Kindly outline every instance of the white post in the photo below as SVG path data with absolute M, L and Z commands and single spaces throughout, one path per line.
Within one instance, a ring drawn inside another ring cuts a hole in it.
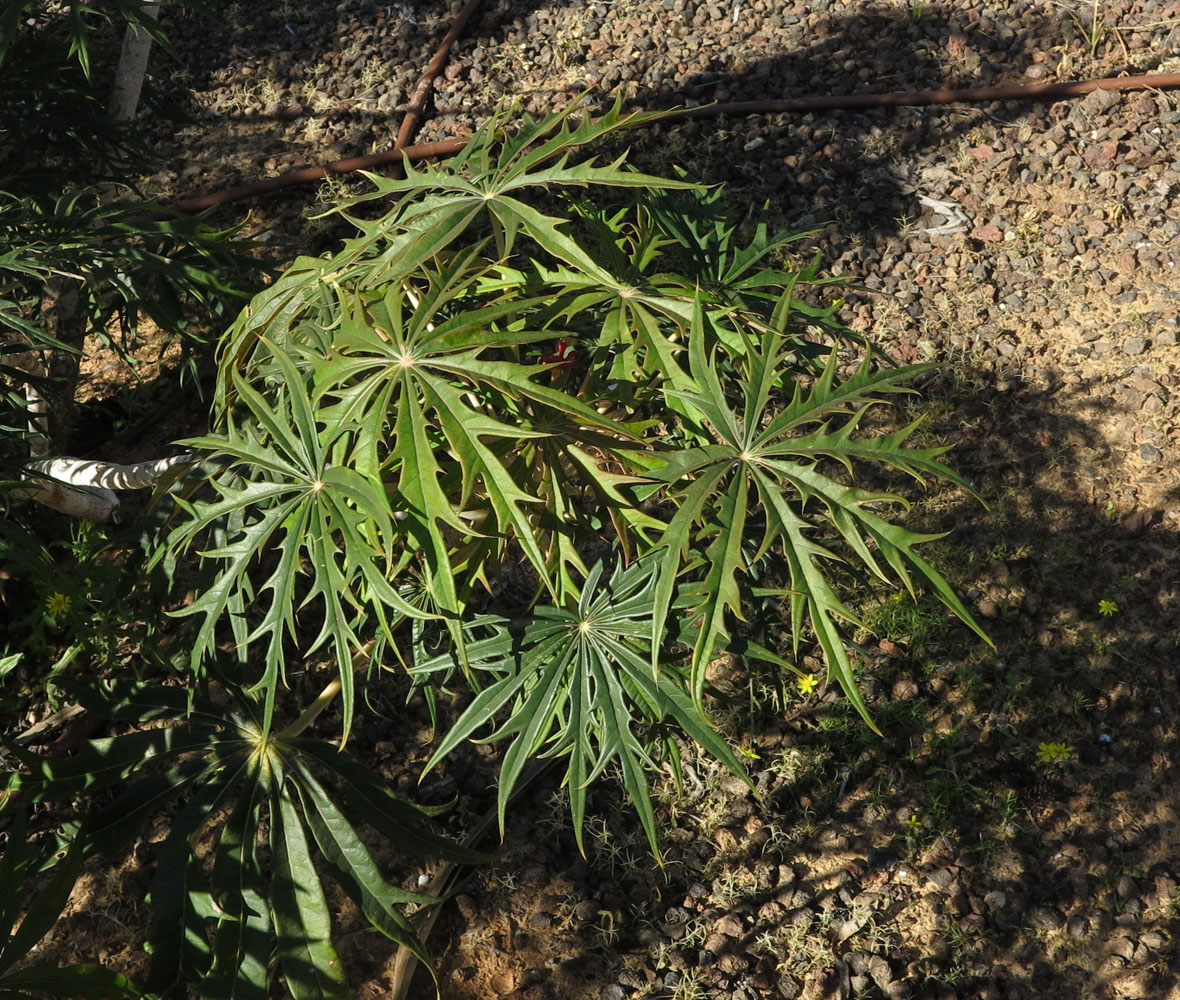
M 110 117 L 117 121 L 128 121 L 134 118 L 137 110 L 151 47 L 151 35 L 141 27 L 128 23 L 124 37 L 119 65 L 117 69 L 108 110 Z M 143 13 L 153 19 L 158 19 L 161 0 L 144 0 Z

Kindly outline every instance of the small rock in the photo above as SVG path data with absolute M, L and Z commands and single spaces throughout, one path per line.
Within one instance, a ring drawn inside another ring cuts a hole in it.
M 781 978 L 778 983 L 778 993 L 782 1000 L 795 1000 L 800 995 L 802 988 L 800 982 L 791 976 L 787 975 Z
M 744 929 L 740 918 L 733 914 L 727 914 L 716 921 L 714 928 L 716 932 L 730 937 L 737 938 L 742 936 Z
M 954 875 L 947 868 L 941 868 L 931 872 L 928 876 L 933 883 L 942 889 L 947 889 L 954 883 Z
M 894 682 L 892 689 L 892 696 L 893 700 L 907 700 L 916 697 L 919 692 L 918 686 L 915 681 L 909 678 L 903 678 Z M 870 856 L 870 863 L 873 861 Z
M 1134 946 L 1131 940 L 1121 936 L 1108 939 L 1106 946 L 1107 953 L 1124 959 L 1129 962 L 1133 958 L 1134 950 Z
M 1001 242 L 1004 238 L 1003 233 L 999 227 L 993 224 L 974 227 L 970 234 L 971 238 L 984 242 Z
M 1029 910 L 1027 916 L 1028 924 L 1035 930 L 1047 932 L 1057 930 L 1064 922 L 1064 915 L 1055 908 L 1046 906 L 1037 906 Z
M 983 898 L 985 905 L 992 910 L 997 910 L 1005 906 L 1008 902 L 1007 895 L 1003 892 L 999 890 L 992 890 L 985 894 Z
M 1163 452 L 1159 447 L 1150 442 L 1145 442 L 1140 445 L 1139 452 L 1140 458 L 1144 461 L 1153 464 L 1157 464 L 1161 462 L 1163 458 Z
M 888 992 L 889 987 L 893 980 L 892 972 L 888 963 L 884 958 L 878 955 L 873 955 L 869 960 L 867 973 L 880 990 Z
M 703 946 L 704 950 L 712 954 L 723 954 L 729 946 L 729 941 L 725 935 L 718 933 L 712 933 L 706 939 Z
M 1148 931 L 1141 936 L 1140 942 L 1148 948 L 1157 951 L 1165 946 L 1167 939 L 1162 933 L 1156 931 Z
M 835 935 L 837 943 L 842 943 L 855 934 L 865 926 L 867 918 L 859 918 L 855 917 L 838 922 L 836 926 Z
M 1125 354 L 1129 356 L 1136 356 L 1143 353 L 1147 348 L 1147 340 L 1141 336 L 1132 336 L 1123 341 L 1122 345 L 1122 349 Z
M 748 967 L 748 962 L 743 956 L 730 953 L 721 955 L 717 966 L 725 973 L 729 975 L 735 975 L 744 972 Z

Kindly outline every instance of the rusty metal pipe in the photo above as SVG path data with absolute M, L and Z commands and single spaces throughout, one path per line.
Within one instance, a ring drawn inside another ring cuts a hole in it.
M 468 0 L 443 39 L 423 74 L 408 105 L 395 142 L 394 151 L 410 146 L 413 135 L 430 94 L 435 79 L 447 62 L 452 47 L 482 0 Z
M 865 109 L 993 101 L 1038 100 L 1075 96 L 1100 89 L 1121 90 L 1165 89 L 1180 87 L 1180 74 L 1157 74 L 1058 83 L 945 90 L 927 90 L 878 94 L 814 96 L 805 98 L 731 103 L 676 110 L 661 118 L 663 122 L 707 117 Z M 271 178 L 175 203 L 170 208 L 181 213 L 193 213 L 333 175 L 397 164 L 405 157 L 412 161 L 453 155 L 466 145 L 467 140 L 457 138 L 393 149 L 365 156 L 339 160 L 324 165 L 307 167 Z M 470 0 L 469 8 L 478 0 Z
M 228 204 L 296 185 L 321 179 L 325 176 L 343 174 L 402 162 L 403 157 L 412 161 L 454 155 L 466 145 L 467 139 L 451 139 L 383 151 L 378 153 L 343 159 L 320 165 L 308 166 L 273 177 L 170 204 L 169 209 L 182 214 L 192 214 L 220 205 Z
M 974 103 L 993 101 L 1046 99 L 1079 95 L 1102 89 L 1116 90 L 1161 89 L 1180 87 L 1180 74 L 1159 74 L 1129 77 L 1118 77 L 1095 80 L 1029 85 L 1016 85 L 952 90 L 927 90 L 874 94 L 818 96 L 795 99 L 741 102 L 678 110 L 674 117 L 695 118 L 734 115 L 792 113 L 837 110 L 855 110 L 885 107 L 913 107 L 957 103 Z

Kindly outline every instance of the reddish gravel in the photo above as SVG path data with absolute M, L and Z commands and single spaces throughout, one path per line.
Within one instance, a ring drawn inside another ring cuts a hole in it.
M 464 885 L 432 936 L 448 1000 L 864 998 L 1180 998 L 1180 961 L 1175 948 L 1180 831 L 1176 736 L 1180 553 L 1176 414 L 1180 411 L 1180 93 L 1143 91 L 1054 101 L 692 121 L 635 135 L 634 162 L 657 172 L 679 165 L 706 182 L 727 181 L 734 208 L 783 226 L 818 229 L 802 248 L 853 279 L 844 317 L 900 360 L 938 363 L 923 389 L 929 440 L 956 445 L 952 458 L 989 505 L 940 491 L 918 499 L 913 522 L 953 533 L 934 550 L 985 620 L 998 648 L 984 649 L 931 614 L 910 615 L 888 595 L 865 596 L 868 697 L 887 735 L 878 741 L 828 697 L 794 704 L 783 719 L 737 707 L 719 711 L 726 733 L 751 752 L 761 800 L 687 752 L 686 790 L 662 789 L 667 866 L 655 867 L 616 789 L 608 782 L 592 797 L 588 859 L 578 858 L 558 792 L 540 791 L 512 822 L 500 861 Z M 507 98 L 539 114 L 588 89 L 592 106 L 620 91 L 637 107 L 1061 80 L 1180 70 L 1180 3 L 1136 0 L 1090 2 L 906 3 L 643 0 L 557 4 L 502 1 L 479 11 L 436 84 L 417 142 L 452 137 Z M 207 22 L 164 8 L 183 66 L 158 65 L 157 76 L 196 93 L 197 115 L 187 124 L 145 118 L 159 138 L 159 159 L 142 183 L 164 199 L 191 196 L 304 165 L 390 146 L 404 105 L 456 6 L 242 0 Z M 430 731 L 373 720 L 358 728 L 355 749 L 383 761 L 398 789 L 415 796 Z M 319 249 L 332 236 L 301 225 L 305 204 L 330 200 L 331 189 L 308 189 L 256 204 L 254 221 L 280 243 Z M 343 943 L 361 997 L 388 996 L 392 957 L 363 935 Z M 489 803 L 487 759 L 474 751 L 453 775 L 475 808 Z

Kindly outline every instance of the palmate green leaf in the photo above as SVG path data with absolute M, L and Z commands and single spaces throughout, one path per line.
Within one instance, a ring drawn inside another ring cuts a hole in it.
M 160 997 L 253 998 L 264 1000 L 270 994 L 276 950 L 291 996 L 347 996 L 343 971 L 330 943 L 330 921 L 307 828 L 333 874 L 376 928 L 429 960 L 400 906 L 435 901 L 385 883 L 353 825 L 357 816 L 414 858 L 441 857 L 468 862 L 486 861 L 483 855 L 460 848 L 427 829 L 428 812 L 395 798 L 382 778 L 333 745 L 313 738 L 265 733 L 257 721 L 261 698 L 230 690 L 233 702 L 223 705 L 178 689 L 158 689 L 150 682 L 107 684 L 92 679 L 75 682 L 76 693 L 96 706 L 105 692 L 121 720 L 148 720 L 155 728 L 113 738 L 78 751 L 85 767 L 107 760 L 126 787 L 74 836 L 56 895 L 24 921 L 19 934 L 31 935 L 53 924 L 79 864 L 97 849 L 115 852 L 126 847 L 152 816 L 182 801 L 172 818 L 151 892 L 153 905 L 151 989 Z M 40 758 L 21 752 L 22 773 L 9 780 L 34 802 L 89 792 L 72 759 Z M 6 852 L 0 860 L 0 928 L 18 913 L 3 891 L 24 874 L 13 853 Z M 6 956 L 0 944 L 0 972 Z M 336 804 L 337 793 L 350 808 Z
M 485 358 L 469 345 L 457 346 L 446 321 L 435 328 L 419 319 L 402 318 L 405 297 L 386 295 L 382 311 L 390 329 L 388 339 L 354 327 L 335 347 L 332 356 L 315 365 L 317 396 L 333 395 L 370 427 L 385 419 L 384 409 L 394 410 L 393 447 L 383 456 L 376 441 L 369 465 L 381 464 L 391 492 L 408 508 L 408 528 L 425 560 L 425 573 L 440 609 L 459 612 L 451 552 L 454 536 L 474 533 L 471 524 L 459 515 L 477 486 L 481 487 L 491 515 L 480 528 L 481 533 L 515 539 L 553 593 L 567 592 L 572 584 L 553 578 L 543 535 L 534 526 L 532 514 L 543 499 L 525 487 L 541 490 L 546 480 L 512 460 L 510 446 L 551 435 L 559 426 L 568 438 L 608 444 L 634 437 L 634 433 L 583 402 L 540 381 L 550 367 Z M 493 414 L 508 412 L 518 419 L 510 423 Z M 493 336 L 498 347 L 509 343 L 509 337 Z M 550 516 L 558 514 L 554 500 L 546 504 Z M 380 401 L 382 412 L 372 412 L 372 402 Z M 422 299 L 417 312 L 425 309 L 429 295 Z M 526 344 L 531 338 L 522 334 L 518 339 Z
M 657 548 L 661 559 L 652 623 L 653 649 L 661 642 L 677 578 L 697 551 L 706 570 L 689 591 L 698 596 L 692 611 L 701 617 L 691 667 L 693 697 L 700 705 L 707 666 L 727 636 L 726 617 L 742 614 L 738 575 L 747 573 L 774 548 L 781 551 L 788 567 L 793 641 L 797 649 L 805 625 L 812 629 L 829 665 L 857 710 L 868 719 L 841 633 L 844 623 L 858 623 L 836 594 L 826 563 L 850 556 L 878 579 L 890 581 L 886 567 L 914 594 L 913 570 L 963 622 L 984 635 L 943 577 L 914 551 L 914 546 L 937 537 L 910 532 L 873 512 L 872 506 L 901 502 L 897 495 L 860 490 L 837 482 L 817 467 L 823 459 L 834 459 L 852 474 L 854 460 L 868 460 L 907 473 L 925 484 L 927 475 L 966 485 L 937 459 L 946 449 L 913 449 L 903 446 L 918 424 L 876 438 L 857 432 L 867 407 L 906 389 L 901 383 L 920 369 L 874 372 L 868 357 L 850 379 L 837 381 L 838 356 L 834 351 L 819 378 L 808 389 L 796 383 L 789 400 L 775 413 L 775 402 L 790 383 L 792 362 L 788 337 L 771 327 L 763 331 L 758 350 L 744 350 L 741 361 L 746 377 L 739 383 L 738 404 L 732 407 L 707 344 L 705 315 L 699 301 L 694 310 L 689 349 L 690 369 L 697 388 L 681 395 L 703 414 L 716 443 L 681 450 L 648 475 L 665 483 L 678 508 Z M 806 513 L 818 500 L 824 520 L 847 546 L 839 550 L 814 538 L 819 530 Z M 752 557 L 743 549 L 749 517 L 756 510 L 764 521 L 763 536 Z
M 498 239 L 497 254 L 507 258 L 518 235 L 526 235 L 554 257 L 580 269 L 603 274 L 597 264 L 565 231 L 566 220 L 542 213 L 518 197 L 528 189 L 604 186 L 651 190 L 695 187 L 687 182 L 647 175 L 625 168 L 624 156 L 607 165 L 596 165 L 595 161 L 570 162 L 575 151 L 612 133 L 655 121 L 661 114 L 623 113 L 619 101 L 598 120 L 582 113 L 574 125 L 575 105 L 540 122 L 527 117 L 515 132 L 507 128 L 507 112 L 502 109 L 456 155 L 441 163 L 405 164 L 405 177 L 398 179 L 368 175 L 377 190 L 345 202 L 336 210 L 347 216 L 364 234 L 345 251 L 348 259 L 355 260 L 379 251 L 375 259 L 382 280 L 393 280 L 409 259 L 411 268 L 447 246 L 486 212 Z M 355 206 L 392 196 L 398 200 L 389 215 L 378 223 L 365 223 L 349 214 Z
M 733 752 L 696 711 L 685 680 L 671 662 L 665 662 L 657 677 L 651 672 L 649 647 L 659 561 L 650 556 L 626 567 L 620 564 L 606 581 L 601 562 L 592 566 L 576 610 L 535 607 L 528 622 L 515 623 L 493 618 L 476 621 L 467 648 L 470 666 L 476 674 L 492 677 L 440 741 L 426 769 L 432 768 L 462 742 L 487 727 L 481 742 L 508 741 L 497 786 L 502 823 L 509 798 L 531 757 L 567 757 L 566 777 L 576 835 L 581 846 L 588 784 L 616 764 L 654 851 L 658 851 L 658 834 L 646 776 L 653 766 L 651 746 L 644 735 L 650 725 L 671 722 L 679 726 L 740 776 L 746 774 Z M 417 664 L 413 671 L 420 684 L 456 669 L 453 652 Z M 475 636 L 491 626 L 493 634 L 483 639 Z
M 284 642 L 300 643 L 299 609 L 319 598 L 319 632 L 300 649 L 305 657 L 329 643 L 338 662 L 347 665 L 363 641 L 358 632 L 362 622 L 380 627 L 391 641 L 385 606 L 406 617 L 431 617 L 402 599 L 381 568 L 390 566 L 403 534 L 396 526 L 383 485 L 350 468 L 332 465 L 331 457 L 344 439 L 349 439 L 355 427 L 344 413 L 333 421 L 316 416 L 303 377 L 286 353 L 274 348 L 273 357 L 284 376 L 285 392 L 277 407 L 237 376 L 239 397 L 266 434 L 265 439 L 241 433 L 232 422 L 225 437 L 212 436 L 191 441 L 191 446 L 210 448 L 231 461 L 230 469 L 213 482 L 220 499 L 180 503 L 191 517 L 170 536 L 166 551 L 184 551 L 205 531 L 236 515 L 240 527 L 230 543 L 202 552 L 203 559 L 219 563 L 215 580 L 192 604 L 174 613 L 178 616 L 203 616 L 193 651 L 194 665 L 216 651 L 219 624 L 230 615 L 234 602 L 250 606 L 256 617 L 241 644 L 244 650 L 262 642 L 265 652 L 258 688 L 265 693 L 264 721 L 272 715 L 274 694 L 285 673 Z M 354 686 L 350 668 L 340 671 L 346 737 L 354 709 Z M 271 551 L 278 553 L 273 571 L 256 587 L 250 572 Z M 250 466 L 260 481 L 238 484 L 235 469 Z M 306 569 L 309 577 L 302 588 L 299 579 Z

